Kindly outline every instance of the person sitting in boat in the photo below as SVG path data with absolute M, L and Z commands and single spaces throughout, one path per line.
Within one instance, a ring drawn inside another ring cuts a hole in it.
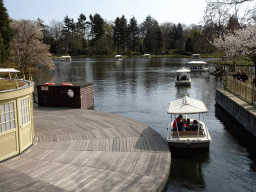
M 179 81 L 179 76 L 177 76 L 177 81 Z
M 192 125 L 188 128 L 188 130 L 193 131 L 194 131 L 198 130 L 199 126 L 199 124 L 197 120 L 193 120 L 193 121 Z
M 183 116 L 181 115 L 179 115 L 174 121 L 172 127 L 173 125 L 173 131 L 177 131 L 177 124 L 182 120 Z
M 181 80 L 187 80 L 187 76 L 185 75 L 181 77 Z
M 190 118 L 187 118 L 186 126 L 187 130 L 192 124 L 190 120 Z
M 179 132 L 180 131 L 185 131 L 186 129 L 186 124 L 187 122 L 185 118 L 183 118 L 182 121 L 181 121 L 177 124 Z

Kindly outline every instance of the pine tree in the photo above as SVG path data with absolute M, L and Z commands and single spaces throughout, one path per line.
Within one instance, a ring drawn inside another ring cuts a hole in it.
M 10 43 L 12 39 L 13 35 L 12 34 L 12 29 L 10 25 L 11 21 L 7 12 L 7 9 L 4 7 L 3 0 L 0 0 L 0 64 L 1 64 L 8 58 L 10 51 Z
M 128 25 L 128 48 L 133 51 L 135 51 L 137 46 L 138 46 L 139 42 L 139 28 L 137 22 L 137 21 L 134 16 L 130 19 L 130 23 Z
M 113 28 L 114 32 L 113 33 L 113 37 L 114 43 L 118 50 L 118 54 L 120 50 L 120 46 L 121 48 L 122 46 L 123 50 L 126 50 L 127 41 L 126 43 L 127 37 L 127 21 L 125 17 L 124 18 L 124 14 L 121 18 L 117 17 L 114 23 L 116 25 Z
M 190 37 L 189 36 L 186 42 L 185 49 L 186 52 L 190 52 L 193 53 L 193 39 Z

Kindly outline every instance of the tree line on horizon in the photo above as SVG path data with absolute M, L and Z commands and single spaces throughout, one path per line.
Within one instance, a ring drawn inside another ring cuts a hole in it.
M 214 47 L 207 41 L 207 31 L 201 26 L 197 26 L 195 25 L 188 27 L 180 23 L 176 24 L 168 22 L 159 25 L 159 23 L 150 15 L 139 25 L 135 17 L 133 17 L 128 21 L 124 15 L 116 18 L 114 22 L 108 22 L 103 19 L 100 14 L 97 13 L 93 15 L 89 15 L 89 21 L 84 14 L 80 14 L 76 23 L 73 18 L 66 16 L 62 22 L 52 20 L 49 25 L 44 25 L 44 23 L 39 17 L 37 21 L 43 29 L 44 36 L 43 41 L 45 43 L 51 45 L 50 52 L 57 55 L 63 54 L 78 55 L 99 55 L 122 54 L 136 54 L 138 55 L 146 53 L 155 54 L 161 54 L 178 53 L 182 54 L 201 53 L 211 53 L 215 51 Z
M 124 15 L 116 18 L 114 22 L 108 22 L 102 18 L 100 14 L 89 15 L 89 21 L 84 14 L 80 14 L 76 23 L 73 18 L 66 16 L 62 22 L 52 20 L 49 25 L 45 25 L 43 21 L 39 17 L 37 21 L 23 20 L 11 20 L 8 15 L 7 11 L 3 4 L 3 0 L 0 0 L 0 57 L 1 55 L 0 65 L 7 59 L 18 64 L 24 69 L 31 67 L 35 68 L 38 64 L 42 64 L 54 69 L 54 65 L 51 59 L 49 58 L 50 54 L 59 55 L 67 54 L 72 55 L 113 55 L 117 54 L 138 55 L 146 53 L 155 54 L 182 54 L 189 55 L 193 53 L 214 53 L 217 49 L 228 52 L 221 45 L 214 43 L 214 40 L 225 37 L 225 35 L 231 33 L 236 30 L 243 29 L 250 26 L 253 20 L 255 22 L 254 12 L 246 12 L 247 22 L 243 22 L 236 12 L 224 15 L 224 17 L 218 13 L 232 9 L 228 6 L 233 6 L 232 3 L 229 5 L 223 1 L 221 5 L 219 0 L 216 4 L 208 3 L 204 18 L 204 25 L 196 25 L 186 26 L 179 23 L 177 25 L 171 22 L 160 24 L 153 18 L 149 14 L 140 25 L 134 16 L 128 21 Z

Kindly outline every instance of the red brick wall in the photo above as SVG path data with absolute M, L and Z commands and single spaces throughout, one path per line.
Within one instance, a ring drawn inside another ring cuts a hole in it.
M 89 84 L 91 85 L 84 86 L 80 88 L 81 106 L 81 108 L 88 108 L 86 109 L 93 107 L 94 105 L 94 84 Z

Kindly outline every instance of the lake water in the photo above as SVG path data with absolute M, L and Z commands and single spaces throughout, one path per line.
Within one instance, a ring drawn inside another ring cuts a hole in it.
M 139 58 L 126 58 L 121 61 L 115 61 L 111 58 L 105 59 L 97 59 L 86 58 L 82 59 L 75 59 L 71 62 L 62 62 L 55 60 L 56 69 L 53 73 L 42 69 L 34 78 L 36 85 L 50 81 L 63 82 L 94 82 L 94 97 L 95 103 L 94 110 L 108 112 L 124 116 L 141 122 L 149 126 L 165 137 L 170 119 L 170 115 L 167 114 L 167 107 L 169 102 L 176 100 L 182 97 L 186 94 L 190 97 L 195 99 L 202 100 L 206 105 L 209 111 L 204 117 L 206 123 L 212 139 L 210 146 L 209 152 L 195 153 L 172 153 L 171 174 L 165 191 L 255 191 L 256 185 L 256 167 L 255 138 L 246 132 L 243 128 L 221 109 L 216 106 L 215 96 L 217 87 L 222 87 L 221 78 L 210 75 L 209 72 L 196 73 L 196 72 L 190 74 L 192 82 L 190 87 L 175 87 L 175 70 L 183 67 L 190 67 L 187 63 L 190 59 L 152 58 L 151 60 Z M 214 65 L 208 64 L 209 71 L 214 71 Z M 251 74 L 253 69 L 247 68 Z

